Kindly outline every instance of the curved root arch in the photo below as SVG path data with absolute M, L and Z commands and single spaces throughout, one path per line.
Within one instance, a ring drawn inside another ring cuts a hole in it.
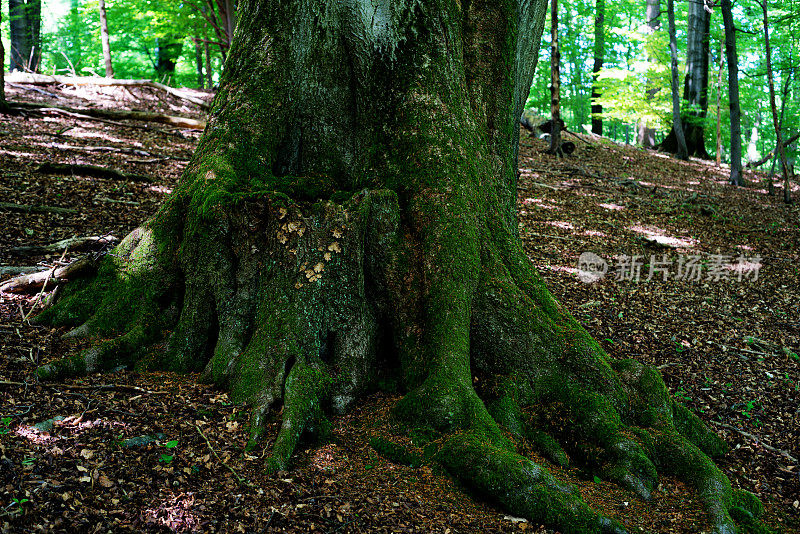
M 566 532 L 625 532 L 620 525 L 590 509 L 572 487 L 555 480 L 546 469 L 515 453 L 514 440 L 526 439 L 557 465 L 575 463 L 648 499 L 657 483 L 657 472 L 672 473 L 694 486 L 705 503 L 717 534 L 737 531 L 728 510 L 754 515 L 757 502 L 735 492 L 708 456 L 722 454 L 726 446 L 693 415 L 672 400 L 657 372 L 631 360 L 611 361 L 585 331 L 552 298 L 510 234 L 490 220 L 481 222 L 478 278 L 467 325 L 437 333 L 457 339 L 439 345 L 430 324 L 456 324 L 430 314 L 453 314 L 449 308 L 432 309 L 431 302 L 447 302 L 447 294 L 426 282 L 413 231 L 402 220 L 397 195 L 387 190 L 361 193 L 345 203 L 323 202 L 302 207 L 278 196 L 239 203 L 231 215 L 218 217 L 213 225 L 193 219 L 174 200 L 157 217 L 127 237 L 106 260 L 96 279 L 73 285 L 66 298 L 40 316 L 41 321 L 76 326 L 67 336 L 119 334 L 82 354 L 39 368 L 40 377 L 51 379 L 129 365 L 202 371 L 208 380 L 230 390 L 234 399 L 252 405 L 251 447 L 263 436 L 265 418 L 278 403 L 283 405 L 283 422 L 267 465 L 271 470 L 285 469 L 303 431 L 326 432 L 328 411 L 340 412 L 392 372 L 409 391 L 394 411 L 399 417 L 450 432 L 433 457 L 468 486 L 505 506 L 510 512 L 537 520 Z M 456 354 L 462 337 L 467 347 L 467 365 Z

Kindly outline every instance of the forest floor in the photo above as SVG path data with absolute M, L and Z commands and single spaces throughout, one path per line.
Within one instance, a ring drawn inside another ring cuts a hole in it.
M 732 451 L 718 462 L 734 485 L 756 493 L 765 503 L 767 524 L 784 532 L 800 532 L 800 234 L 800 209 L 764 192 L 761 176 L 747 172 L 748 188 L 726 186 L 726 170 L 702 161 L 680 162 L 656 153 L 581 135 L 575 155 L 560 160 L 544 154 L 545 143 L 522 134 L 519 189 L 520 236 L 551 290 L 613 357 L 633 358 L 659 368 L 671 392 L 731 444 Z M 192 375 L 122 371 L 51 384 L 37 383 L 35 367 L 82 348 L 59 339 L 65 330 L 32 326 L 25 321 L 40 296 L 34 295 L 0 295 L 0 532 L 123 532 L 127 531 L 278 532 L 433 532 L 444 533 L 547 532 L 543 527 L 514 518 L 466 493 L 431 465 L 414 469 L 383 460 L 369 445 L 370 436 L 390 431 L 387 414 L 396 397 L 376 393 L 347 416 L 335 419 L 331 441 L 301 446 L 291 471 L 266 476 L 261 453 L 243 454 L 247 410 Z M 44 245 L 75 236 L 124 236 L 157 209 L 177 182 L 200 133 L 132 123 L 100 122 L 52 112 L 0 117 L 0 267 L 48 266 L 77 257 L 73 250 L 23 256 L 14 247 Z M 692 489 L 666 476 L 647 504 L 610 483 L 585 477 L 579 470 L 550 467 L 558 477 L 574 483 L 591 505 L 620 520 L 631 532 L 698 533 L 709 527 Z M 9 89 L 8 98 L 74 107 L 128 107 L 197 116 L 178 101 L 135 90 L 48 87 L 45 94 L 18 87 Z M 91 164 L 151 178 L 150 182 L 49 173 L 41 163 Z M 592 284 L 579 279 L 578 262 L 583 253 L 594 253 L 594 265 L 608 265 L 606 276 Z M 68 208 L 67 212 L 27 211 L 7 204 Z

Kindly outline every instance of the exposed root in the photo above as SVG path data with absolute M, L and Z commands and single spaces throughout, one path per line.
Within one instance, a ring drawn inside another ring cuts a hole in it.
M 282 424 L 267 461 L 269 471 L 286 470 L 302 434 L 327 434 L 327 411 L 340 412 L 393 371 L 407 392 L 393 413 L 411 425 L 431 427 L 450 434 L 435 459 L 464 484 L 516 513 L 566 532 L 625 532 L 620 525 L 588 508 L 574 489 L 555 480 L 545 469 L 516 453 L 516 442 L 526 440 L 557 466 L 575 465 L 649 499 L 660 472 L 673 474 L 697 488 L 718 534 L 735 533 L 731 510 L 737 518 L 757 517 L 757 507 L 745 497 L 735 497 L 726 476 L 708 458 L 725 452 L 725 444 L 695 416 L 671 398 L 657 371 L 632 360 L 613 361 L 551 296 L 505 228 L 488 225 L 468 236 L 457 223 L 430 234 L 438 238 L 419 240 L 405 228 L 394 192 L 363 193 L 342 205 L 331 202 L 302 207 L 273 197 L 238 206 L 235 215 L 221 215 L 212 223 L 196 221 L 165 230 L 152 222 L 125 239 L 106 260 L 95 280 L 68 286 L 68 296 L 41 316 L 43 320 L 76 326 L 71 335 L 116 335 L 82 354 L 39 368 L 41 378 L 54 379 L 130 365 L 203 372 L 206 380 L 229 390 L 234 401 L 252 405 L 249 449 L 263 441 L 267 419 L 282 404 Z M 436 240 L 456 234 L 455 244 L 468 244 L 455 252 Z M 159 351 L 148 350 L 163 338 L 166 342 Z

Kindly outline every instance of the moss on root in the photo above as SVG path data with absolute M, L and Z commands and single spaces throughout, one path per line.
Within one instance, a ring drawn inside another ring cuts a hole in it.
M 383 379 L 392 378 L 407 392 L 392 413 L 405 424 L 441 436 L 415 452 L 376 436 L 372 443 L 378 453 L 406 466 L 435 460 L 467 487 L 516 513 L 566 532 L 623 532 L 622 526 L 590 509 L 569 486 L 556 481 L 546 469 L 517 454 L 514 440 L 526 440 L 557 466 L 573 465 L 617 483 L 648 499 L 660 472 L 673 474 L 697 488 L 718 534 L 735 532 L 734 518 L 748 529 L 758 529 L 758 499 L 731 491 L 728 480 L 709 458 L 725 452 L 725 444 L 688 410 L 671 399 L 657 371 L 632 360 L 613 361 L 549 295 L 509 243 L 513 235 L 476 218 L 466 219 L 475 229 L 465 230 L 454 223 L 440 224 L 448 215 L 421 201 L 404 206 L 395 191 L 361 192 L 342 202 L 291 202 L 279 193 L 240 201 L 234 211 L 202 224 L 174 217 L 185 212 L 177 203 L 128 237 L 104 262 L 95 278 L 70 284 L 63 299 L 40 317 L 40 321 L 71 325 L 75 335 L 93 335 L 104 339 L 86 353 L 41 367 L 39 376 L 52 379 L 129 365 L 156 367 L 178 371 L 203 370 L 205 379 L 231 391 L 233 399 L 252 405 L 250 449 L 264 440 L 267 418 L 282 404 L 282 426 L 271 447 L 266 469 L 287 470 L 301 436 L 328 432 L 327 412 L 340 412 Z M 414 234 L 425 229 L 437 238 L 420 239 Z M 152 344 L 165 340 L 167 350 L 151 351 Z M 467 283 L 454 282 L 453 272 L 464 273 Z

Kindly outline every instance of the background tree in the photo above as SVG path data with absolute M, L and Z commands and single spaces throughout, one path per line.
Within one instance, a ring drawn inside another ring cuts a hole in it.
M 647 58 L 649 62 L 657 62 L 658 58 L 652 49 L 657 40 L 652 38 L 661 28 L 661 17 L 660 0 L 646 0 L 646 34 L 649 38 L 645 41 L 647 53 Z M 646 148 L 653 148 L 656 144 L 655 136 L 656 130 L 645 120 L 639 120 L 638 125 L 637 142 L 642 146 Z M 655 81 L 648 80 L 647 98 L 652 100 L 658 91 Z
M 551 0 L 551 85 L 550 89 L 551 101 L 551 110 L 550 145 L 548 151 L 551 154 L 562 156 L 561 147 L 561 129 L 562 121 L 560 111 L 560 51 L 558 35 L 558 0 Z
M 766 0 L 763 0 L 760 4 L 763 11 L 763 20 L 764 42 L 766 53 L 766 62 L 770 104 L 777 143 L 777 148 L 782 170 L 784 185 L 784 200 L 787 204 L 791 202 L 790 179 L 790 172 L 782 140 L 781 127 L 776 104 L 774 79 L 772 69 L 772 52 L 769 37 L 769 27 L 768 4 Z
M 678 68 L 676 34 L 674 4 L 673 0 L 667 0 L 668 8 L 669 41 L 671 60 L 671 83 L 672 105 L 672 119 L 673 123 L 671 134 L 675 136 L 675 142 L 677 146 L 677 158 L 683 160 L 688 160 L 688 149 L 686 143 L 680 110 L 680 101 L 678 95 Z
M 41 54 L 40 30 L 41 22 L 41 0 L 9 0 L 10 48 L 10 56 L 9 71 L 37 71 Z
M 7 104 L 5 98 L 4 86 L 5 62 L 5 53 L 4 46 L 2 42 L 2 32 L 0 32 L 0 112 L 3 112 L 7 110 Z M 0 1 L 0 30 L 2 27 L 2 1 Z
M 114 74 L 113 66 L 111 57 L 110 40 L 106 13 L 105 0 L 99 0 L 98 5 L 98 11 L 100 23 L 100 29 L 103 52 L 105 71 L 106 77 L 113 78 Z
M 601 115 L 603 111 L 602 105 L 598 101 L 601 95 L 597 86 L 598 82 L 597 78 L 603 66 L 604 61 L 605 39 L 605 0 L 596 0 L 594 32 L 594 60 L 592 72 L 593 74 L 592 82 L 591 129 L 592 133 L 599 135 L 603 135 L 603 123 Z
M 745 503 L 708 456 L 723 453 L 725 444 L 670 395 L 657 371 L 632 360 L 612 360 L 546 289 L 519 242 L 516 219 L 518 123 L 536 65 L 547 1 L 426 2 L 330 3 L 319 1 L 246 0 L 208 126 L 178 188 L 156 215 L 130 234 L 103 261 L 96 276 L 68 285 L 61 300 L 39 320 L 75 325 L 72 336 L 100 334 L 105 338 L 85 353 L 39 368 L 42 380 L 114 368 L 121 364 L 202 371 L 208 380 L 231 391 L 233 400 L 252 405 L 252 447 L 263 434 L 267 415 L 282 402 L 282 423 L 267 464 L 272 471 L 285 468 L 302 432 L 324 430 L 326 409 L 339 413 L 379 384 L 395 383 L 404 394 L 392 412 L 398 421 L 438 435 L 432 456 L 464 484 L 510 510 L 567 532 L 624 532 L 618 525 L 586 506 L 577 492 L 516 451 L 514 442 L 529 436 L 545 456 L 562 466 L 571 461 L 646 498 L 657 486 L 658 471 L 672 473 L 694 487 L 707 507 L 715 533 L 735 532 L 728 508 Z
M 730 184 L 738 186 L 745 185 L 742 173 L 741 148 L 740 106 L 739 102 L 738 57 L 736 46 L 736 30 L 732 14 L 731 0 L 722 0 L 721 7 L 725 32 L 725 46 L 728 68 L 728 84 L 730 119 L 730 153 L 731 165 Z
M 703 0 L 689 2 L 687 29 L 687 59 L 686 74 L 684 80 L 683 100 L 686 101 L 687 108 L 682 110 L 681 117 L 686 143 L 689 155 L 705 159 L 710 159 L 705 147 L 704 122 L 708 107 L 709 36 L 710 24 L 710 11 Z M 679 149 L 675 130 L 673 129 L 661 144 L 659 148 L 672 153 L 677 153 Z

